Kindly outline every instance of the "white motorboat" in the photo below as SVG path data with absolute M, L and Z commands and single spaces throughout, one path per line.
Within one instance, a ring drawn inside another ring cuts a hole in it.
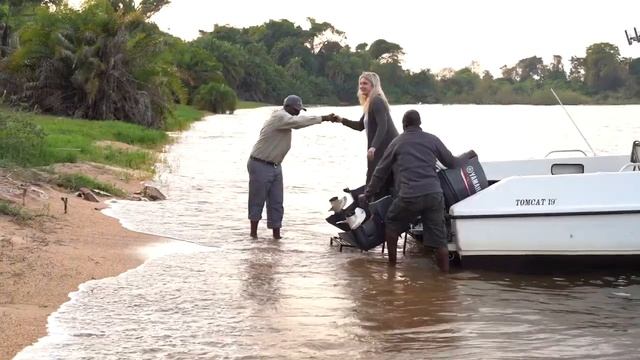
M 563 260 L 579 258 L 597 261 L 607 258 L 616 261 L 633 257 L 640 259 L 640 154 L 640 142 L 635 141 L 631 156 L 608 156 L 548 158 L 542 159 L 493 162 L 482 162 L 482 168 L 488 182 L 488 187 L 452 205 L 449 210 L 451 235 L 450 250 L 464 265 L 487 260 L 521 257 L 537 258 L 561 256 Z
M 448 213 L 449 247 L 452 258 L 466 266 L 479 262 L 496 265 L 496 260 L 518 260 L 514 263 L 529 265 L 527 260 L 554 265 L 586 260 L 592 264 L 625 262 L 640 266 L 640 141 L 633 142 L 631 156 L 598 156 L 569 114 L 555 92 L 550 89 L 589 148 L 593 156 L 588 156 L 581 150 L 563 150 L 551 152 L 543 159 L 487 162 L 479 163 L 476 156 L 468 156 L 466 165 L 458 169 L 443 169 L 438 174 L 443 190 Z M 407 232 L 418 240 L 422 239 L 422 227 L 419 223 Z M 568 152 L 581 152 L 583 156 L 557 157 Z M 352 246 L 364 248 L 353 241 Z
M 567 266 L 575 262 L 592 265 L 607 264 L 631 264 L 640 266 L 640 140 L 633 143 L 632 156 L 582 156 L 478 163 L 477 158 L 468 159 L 468 165 L 460 169 L 444 170 L 439 174 L 448 208 L 449 248 L 453 258 L 464 266 L 479 264 L 486 266 L 496 265 L 503 270 L 505 260 L 529 270 L 534 266 L 555 265 Z M 367 250 L 382 243 L 382 238 L 364 247 L 349 228 L 331 240 L 341 246 L 351 246 Z M 407 232 L 418 240 L 422 238 L 422 226 L 418 224 Z M 327 218 L 328 222 L 339 227 L 335 214 Z M 355 207 L 357 196 L 352 194 L 354 202 L 350 207 Z

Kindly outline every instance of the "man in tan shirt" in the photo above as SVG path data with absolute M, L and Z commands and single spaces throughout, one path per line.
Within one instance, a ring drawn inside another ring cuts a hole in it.
M 256 238 L 258 224 L 262 217 L 262 212 L 266 202 L 267 208 L 267 227 L 272 229 L 274 239 L 281 239 L 280 231 L 284 211 L 283 202 L 283 182 L 281 164 L 291 146 L 291 137 L 292 129 L 298 129 L 317 124 L 323 121 L 335 121 L 335 114 L 320 116 L 309 116 L 299 115 L 301 110 L 307 110 L 303 107 L 301 97 L 294 95 L 290 95 L 284 99 L 282 109 L 275 110 L 264 124 L 261 130 L 258 140 L 254 146 L 247 164 L 249 175 L 248 217 L 250 221 L 251 229 L 250 233 L 251 237 Z

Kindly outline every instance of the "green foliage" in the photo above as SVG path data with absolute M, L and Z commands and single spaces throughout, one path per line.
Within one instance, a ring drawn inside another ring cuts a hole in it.
M 4 58 L 14 50 L 18 43 L 16 35 L 22 26 L 31 21 L 34 13 L 38 8 L 43 6 L 52 7 L 59 7 L 63 4 L 63 0 L 4 0 L 0 2 L 0 59 Z
M 239 100 L 237 105 L 237 109 L 251 109 L 268 106 L 272 106 L 272 104 L 262 103 L 258 102 L 246 101 Z
M 72 173 L 70 174 L 63 174 L 58 177 L 56 181 L 56 185 L 70 190 L 77 191 L 83 187 L 90 189 L 95 189 L 106 192 L 112 195 L 121 197 L 126 195 L 126 192 L 112 184 L 108 184 L 88 176 L 78 173 Z
M 147 129 L 137 125 L 114 121 L 91 121 L 71 119 L 56 118 L 40 121 L 47 134 L 46 143 L 50 156 L 44 159 L 44 164 L 63 162 L 89 161 L 136 169 L 151 170 L 156 159 L 149 151 L 141 150 L 124 150 L 111 147 L 97 147 L 95 143 L 102 140 L 115 141 L 155 150 L 168 141 L 168 136 L 163 131 Z
M 591 45 L 587 48 L 586 55 L 584 59 L 585 79 L 585 84 L 591 92 L 614 91 L 624 84 L 624 69 L 620 61 L 620 54 L 617 46 L 607 43 L 600 43 Z
M 463 68 L 463 69 L 456 71 L 452 77 L 443 80 L 443 93 L 448 97 L 454 97 L 463 95 L 473 93 L 481 80 L 479 75 L 473 72 L 468 68 Z
M 167 120 L 165 124 L 164 130 L 169 131 L 178 131 L 185 130 L 194 122 L 201 119 L 204 115 L 204 113 L 190 106 L 182 105 L 177 105 L 176 109 L 173 113 Z
M 302 29 L 300 26 L 297 26 L 289 20 L 272 20 L 262 25 L 255 27 L 252 31 L 254 41 L 264 44 L 270 52 L 275 47 L 284 40 L 291 39 L 297 39 L 303 44 L 310 39 L 309 38 L 310 34 Z
M 194 104 L 201 109 L 210 111 L 216 113 L 232 113 L 236 110 L 237 104 L 237 98 L 235 92 L 225 84 L 213 82 L 202 86 L 197 90 L 194 96 Z
M 47 138 L 56 137 L 64 137 L 66 141 L 74 141 L 71 139 L 81 139 L 84 141 L 92 142 L 102 140 L 109 140 L 152 149 L 157 148 L 164 144 L 168 141 L 168 136 L 162 131 L 153 129 L 149 129 L 133 124 L 117 121 L 91 121 L 76 119 L 53 117 L 39 117 L 35 120 L 43 128 L 47 135 Z
M 391 103 L 468 103 L 491 104 L 528 103 L 543 104 L 554 103 L 548 93 L 550 87 L 563 92 L 571 102 L 589 103 L 636 102 L 640 96 L 640 62 L 635 59 L 622 59 L 616 46 L 606 43 L 592 44 L 583 56 L 571 56 L 571 68 L 565 70 L 561 56 L 555 55 L 550 63 L 535 55 L 520 59 L 514 64 L 504 66 L 496 77 L 473 66 L 440 72 L 437 77 L 428 69 L 414 72 L 404 69 L 401 62 L 404 52 L 401 45 L 382 39 L 359 44 L 352 50 L 346 42 L 345 34 L 330 23 L 308 18 L 309 27 L 305 29 L 288 20 L 271 20 L 263 24 L 242 28 L 217 24 L 212 32 L 202 32 L 197 39 L 187 42 L 160 31 L 149 19 L 170 0 L 86 0 L 81 10 L 70 9 L 62 0 L 27 1 L 10 0 L 0 3 L 0 88 L 7 91 L 0 100 L 22 108 L 66 116 L 108 120 L 117 119 L 162 129 L 185 129 L 191 121 L 176 113 L 173 103 L 193 104 L 203 109 L 219 113 L 232 112 L 237 106 L 237 99 L 278 105 L 287 94 L 299 94 L 308 104 L 357 104 L 357 79 L 363 71 L 375 71 L 381 76 L 383 88 Z M 81 160 L 88 148 L 79 152 L 53 151 L 46 155 L 54 159 Z
M 91 158 L 96 162 L 115 165 L 119 167 L 147 171 L 151 172 L 156 159 L 154 155 L 148 151 L 142 150 L 123 150 L 108 146 L 99 149 L 93 146 L 87 153 L 86 156 Z
M 314 57 L 309 48 L 306 47 L 304 43 L 301 43 L 299 39 L 290 37 L 281 40 L 271 49 L 270 54 L 275 63 L 281 66 L 286 66 L 292 61 L 296 59 L 300 60 L 300 67 L 307 71 L 313 71 L 315 63 Z
M 19 223 L 23 223 L 33 219 L 33 215 L 23 208 L 8 201 L 0 200 L 0 215 L 4 215 L 9 216 L 15 219 Z
M 217 26 L 213 32 L 204 33 L 190 44 L 209 54 L 220 64 L 225 83 L 234 90 L 239 98 L 252 101 L 279 104 L 287 94 L 295 93 L 303 97 L 305 103 L 334 104 L 356 104 L 357 80 L 362 71 L 375 71 L 380 75 L 384 91 L 392 103 L 433 103 L 438 102 L 453 103 L 504 104 L 516 103 L 555 104 L 548 89 L 552 87 L 565 94 L 570 103 L 625 102 L 638 97 L 640 82 L 636 76 L 638 66 L 630 58 L 625 64 L 619 56 L 607 57 L 606 53 L 615 53 L 618 49 L 607 43 L 588 49 L 586 57 L 572 56 L 570 72 L 565 71 L 561 57 L 556 54 L 548 65 L 538 56 L 530 56 L 502 69 L 502 77 L 496 78 L 486 71 L 480 74 L 475 68 L 451 69 L 448 76 L 437 78 L 427 69 L 417 72 L 406 71 L 400 61 L 404 53 L 401 45 L 379 38 L 370 44 L 361 43 L 353 50 L 345 44 L 344 34 L 330 24 L 308 19 L 311 26 L 307 31 L 287 20 L 272 20 L 264 24 L 240 29 L 227 26 Z M 202 101 L 210 99 L 200 95 L 199 106 L 210 109 L 213 105 L 204 106 Z M 613 92 L 605 97 L 592 95 Z M 222 81 L 215 79 L 202 84 Z
M 15 74 L 19 74 L 24 80 L 26 90 L 19 95 L 20 101 L 28 104 L 30 108 L 49 113 L 93 119 L 116 119 L 129 121 L 151 127 L 161 127 L 175 97 L 181 100 L 185 98 L 182 84 L 165 54 L 163 36 L 156 26 L 146 21 L 150 15 L 157 11 L 166 1 L 142 1 L 138 7 L 131 1 L 87 0 L 80 11 L 62 6 L 54 10 L 43 6 L 36 9 L 33 19 L 20 30 L 20 47 L 9 58 L 8 68 Z
M 525 103 L 529 103 L 535 105 L 554 105 L 558 104 L 557 99 L 553 95 L 549 88 L 545 88 L 534 91 L 530 98 L 528 102 L 522 102 Z M 563 104 L 568 105 L 575 105 L 589 103 L 590 99 L 585 95 L 575 92 L 571 90 L 556 90 L 557 95 L 561 100 Z
M 372 58 L 384 62 L 393 62 L 398 63 L 401 57 L 404 53 L 402 47 L 395 43 L 389 42 L 383 39 L 378 39 L 371 44 L 368 51 Z
M 640 77 L 640 58 L 635 58 L 630 61 L 628 66 L 629 70 L 629 75 L 633 76 L 634 77 Z
M 14 163 L 20 165 L 27 165 L 36 164 L 38 158 L 44 153 L 44 143 L 45 134 L 41 127 L 34 123 L 24 118 L 19 117 L 6 113 L 0 113 L 0 159 L 5 163 Z
M 567 74 L 564 68 L 562 61 L 562 57 L 558 55 L 554 55 L 552 63 L 547 66 L 543 66 L 543 78 L 545 83 L 554 82 L 557 84 L 555 85 L 566 83 L 567 79 Z
M 534 79 L 536 80 L 541 78 L 543 74 L 544 70 L 544 66 L 542 58 L 535 56 L 534 56 L 520 60 L 516 65 L 516 73 L 515 75 L 517 80 L 522 82 L 530 79 Z
M 238 96 L 243 99 L 253 101 L 275 103 L 281 103 L 282 99 L 292 91 L 290 87 L 290 81 L 287 77 L 284 69 L 276 64 L 267 53 L 266 49 L 263 45 L 257 44 L 248 45 L 245 50 L 247 54 L 245 71 L 240 83 L 236 89 Z
M 428 70 L 423 70 L 409 77 L 406 85 L 407 89 L 406 93 L 407 97 L 407 103 L 410 102 L 427 103 L 435 103 L 439 101 L 438 86 L 435 76 Z
M 145 128 L 138 125 L 116 121 L 92 121 L 30 114 L 7 111 L 0 108 L 0 119 L 5 125 L 0 127 L 0 163 L 27 166 L 37 166 L 68 162 L 88 161 L 139 169 L 150 170 L 156 160 L 150 151 L 142 149 L 124 150 L 111 147 L 97 147 L 96 142 L 104 140 L 120 142 L 148 149 L 158 149 L 169 141 L 168 135 L 163 131 Z
M 240 45 L 242 47 L 250 45 L 254 43 L 253 37 L 250 33 L 250 29 L 245 28 L 241 29 L 236 28 L 226 25 L 216 25 L 213 32 L 211 33 L 213 37 L 219 40 L 234 44 Z M 205 36 L 206 32 L 202 35 Z
M 195 40 L 193 44 L 210 54 L 222 64 L 222 71 L 224 78 L 229 86 L 236 88 L 244 75 L 247 54 L 243 49 L 236 45 L 223 41 L 217 39 L 211 35 L 205 35 Z
M 222 71 L 222 66 L 217 60 L 215 56 L 201 48 L 189 45 L 179 39 L 168 39 L 171 43 L 171 54 L 178 69 L 178 73 L 181 80 L 188 92 L 188 98 L 191 103 L 194 91 L 204 84 L 211 82 L 224 82 L 224 77 Z

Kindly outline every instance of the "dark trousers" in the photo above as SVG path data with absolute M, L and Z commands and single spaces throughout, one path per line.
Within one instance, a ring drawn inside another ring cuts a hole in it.
M 409 224 L 415 221 L 420 215 L 423 226 L 423 243 L 427 246 L 438 248 L 447 246 L 447 231 L 445 221 L 445 211 L 444 198 L 442 193 L 431 193 L 425 195 L 407 198 L 403 198 L 399 197 L 394 200 L 386 214 L 385 223 L 387 231 L 398 235 L 408 230 Z
M 267 228 L 281 228 L 284 210 L 283 203 L 283 179 L 281 165 L 272 165 L 251 159 L 248 160 L 247 167 L 249 174 L 248 219 L 254 221 L 259 221 L 262 217 L 262 212 L 266 202 L 267 210 Z

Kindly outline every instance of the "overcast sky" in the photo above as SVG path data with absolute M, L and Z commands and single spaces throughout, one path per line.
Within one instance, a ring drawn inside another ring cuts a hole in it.
M 321 22 L 327 21 L 346 33 L 347 43 L 353 47 L 362 42 L 370 43 L 380 38 L 397 43 L 405 49 L 404 66 L 414 71 L 429 67 L 435 74 L 444 67 L 463 68 L 476 59 L 482 68 L 490 70 L 495 75 L 499 75 L 499 68 L 505 64 L 511 66 L 520 59 L 535 55 L 542 57 L 545 63 L 549 63 L 554 54 L 562 55 L 566 62 L 573 55 L 584 56 L 586 47 L 596 42 L 608 42 L 618 46 L 624 57 L 640 57 L 640 44 L 627 45 L 624 30 L 640 29 L 640 1 L 564 1 L 560 0 L 514 1 L 483 0 L 411 1 L 406 0 L 380 1 L 324 0 L 319 1 L 245 0 L 218 1 L 206 0 L 174 0 L 152 19 L 162 29 L 187 40 L 197 37 L 199 28 L 210 32 L 215 24 L 226 24 L 236 27 L 245 27 L 264 23 L 270 19 L 286 19 L 308 29 L 307 17 L 312 17 Z

